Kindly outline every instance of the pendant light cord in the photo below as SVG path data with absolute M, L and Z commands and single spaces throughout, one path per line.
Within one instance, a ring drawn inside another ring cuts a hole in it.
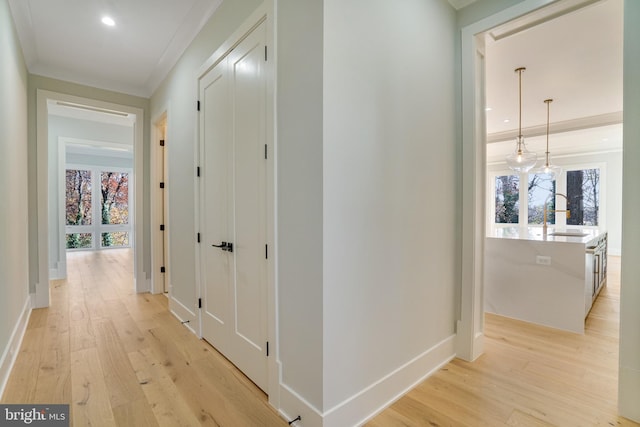
M 527 69 L 524 67 L 520 67 L 514 70 L 519 73 L 519 118 L 518 123 L 519 121 L 518 136 L 518 149 L 522 148 L 520 146 L 522 138 L 522 132 L 521 128 L 522 118 L 522 80 L 521 75 L 522 77 L 522 72 Z
M 549 143 L 550 121 L 550 103 L 554 100 L 552 99 L 547 99 L 543 101 L 547 104 L 547 117 L 546 138 L 546 164 L 545 164 L 548 168 L 549 164 Z

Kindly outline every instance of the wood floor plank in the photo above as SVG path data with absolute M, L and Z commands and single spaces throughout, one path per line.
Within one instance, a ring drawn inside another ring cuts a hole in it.
M 39 370 L 41 355 L 43 349 L 41 345 L 46 332 L 46 327 L 30 327 L 25 332 L 20 351 L 17 357 L 12 371 L 4 391 L 2 398 L 2 403 L 36 403 L 35 398 L 38 384 L 37 379 Z M 32 324 L 40 324 L 39 320 Z
M 136 377 L 119 337 L 111 320 L 103 320 L 96 322 L 95 327 L 98 354 L 102 366 L 108 374 L 105 378 L 111 404 L 113 408 L 144 398 L 144 394 Z
M 74 351 L 96 347 L 96 341 L 92 321 L 88 313 L 84 298 L 80 298 L 73 301 L 70 305 L 70 351 Z
M 114 408 L 112 408 L 117 426 L 151 427 L 158 427 L 159 425 L 146 397 L 127 403 Z
M 166 370 L 162 368 L 160 360 L 155 359 L 152 350 L 144 349 L 127 354 L 130 360 L 150 406 L 159 425 L 163 427 L 186 427 L 198 425 L 199 421 L 191 411 L 189 407 Z
M 109 393 L 105 380 L 106 373 L 102 368 L 97 348 L 88 348 L 71 353 L 71 367 L 72 389 L 71 417 L 75 426 L 117 426 L 110 402 Z
M 44 339 L 44 349 L 41 355 L 40 359 L 35 398 L 35 402 L 55 404 L 67 404 L 71 399 L 71 374 L 69 344 L 69 332 L 67 331 L 60 333 L 54 328 L 49 328 Z

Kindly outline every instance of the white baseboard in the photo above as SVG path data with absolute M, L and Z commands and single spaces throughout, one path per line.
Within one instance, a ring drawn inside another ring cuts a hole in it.
M 139 280 L 136 278 L 134 278 L 134 287 L 137 293 L 143 293 L 150 292 L 151 288 L 151 279 L 149 278 L 143 278 Z
M 320 411 L 289 387 L 286 384 L 280 383 L 280 405 L 279 412 L 282 417 L 289 422 L 300 416 L 302 421 L 290 424 L 293 426 L 316 427 L 323 427 L 323 416 Z
M 638 404 L 638 398 L 640 391 L 640 370 L 633 369 L 628 367 L 620 366 L 619 371 L 619 393 L 618 412 L 621 416 L 640 423 L 640 407 Z
M 18 354 L 27 326 L 31 311 L 31 301 L 33 297 L 29 295 L 26 300 L 19 318 L 14 327 L 9 341 L 0 358 L 0 398 L 2 397 L 10 374 Z
M 281 383 L 280 394 L 280 414 L 289 420 L 295 419 L 299 414 L 302 418 L 301 424 L 291 424 L 307 427 L 342 426 L 360 426 L 382 411 L 455 357 L 455 335 L 452 335 L 359 392 L 332 408 L 322 413 L 287 386 Z
M 201 338 L 199 334 L 199 325 L 196 324 L 197 317 L 195 313 L 179 301 L 171 296 L 169 296 L 169 306 L 170 312 L 194 334 Z

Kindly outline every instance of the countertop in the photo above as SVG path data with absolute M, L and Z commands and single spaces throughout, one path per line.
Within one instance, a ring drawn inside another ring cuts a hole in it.
M 605 234 L 606 232 L 596 229 L 576 229 L 548 227 L 547 236 L 543 236 L 543 231 L 541 227 L 496 227 L 487 234 L 487 238 L 508 239 L 523 240 L 543 242 L 570 243 L 587 244 Z M 552 236 L 553 232 L 576 232 L 585 233 L 585 236 Z

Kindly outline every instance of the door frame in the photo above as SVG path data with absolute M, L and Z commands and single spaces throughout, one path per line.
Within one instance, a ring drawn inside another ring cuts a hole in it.
M 525 0 L 517 4 L 462 28 L 461 36 L 462 118 L 463 193 L 462 280 L 462 300 L 461 319 L 458 324 L 457 339 L 457 357 L 471 361 L 483 354 L 484 309 L 484 290 L 483 275 L 485 227 L 487 188 L 485 184 L 486 176 L 486 142 L 484 101 L 485 87 L 484 64 L 484 34 L 491 29 L 556 2 L 558 0 Z M 581 0 L 580 4 L 590 5 L 595 0 Z
M 270 249 L 267 264 L 267 335 L 270 345 L 270 351 L 267 359 L 268 383 L 266 391 L 270 404 L 277 408 L 279 407 L 279 382 L 280 372 L 278 363 L 277 310 L 276 271 L 277 259 L 277 243 L 275 239 L 276 224 L 275 219 L 275 167 L 277 151 L 276 145 L 275 106 L 276 56 L 273 13 L 273 0 L 265 0 L 199 68 L 195 78 L 195 93 L 199 93 L 200 80 L 223 59 L 255 28 L 262 23 L 266 23 L 266 44 L 268 48 L 268 59 L 265 64 L 267 92 L 266 97 L 266 142 L 269 148 L 269 154 L 266 162 L 266 227 L 267 243 Z M 202 221 L 205 216 L 201 211 L 204 198 L 204 186 L 196 176 L 195 186 L 196 190 L 195 222 L 199 228 L 203 227 Z M 202 268 L 200 244 L 196 242 L 196 265 L 197 299 L 203 295 L 204 289 L 201 272 Z M 199 114 L 196 123 L 197 148 L 194 169 L 199 167 L 204 151 L 200 135 L 200 119 Z M 202 338 L 202 308 L 197 314 L 197 335 Z
M 169 244 L 170 232 L 168 228 L 169 220 L 169 188 L 167 184 L 169 177 L 167 153 L 169 138 L 169 108 L 167 107 L 152 118 L 150 149 L 150 185 L 152 189 L 150 193 L 151 249 L 151 293 L 157 294 L 166 292 L 170 298 L 171 290 L 170 281 L 171 268 L 169 268 Z M 160 189 L 158 184 L 160 175 L 164 177 L 164 189 Z M 159 148 L 158 141 L 164 137 L 165 143 L 164 151 Z M 164 220 L 165 228 L 162 239 L 158 231 Z M 166 270 L 163 281 L 159 268 L 163 266 Z M 164 135 L 160 127 L 164 124 Z M 160 160 L 162 160 L 162 166 L 160 166 Z
M 456 346 L 457 356 L 466 360 L 473 361 L 482 354 L 484 343 L 484 252 L 486 205 L 486 145 L 484 99 L 485 89 L 484 62 L 484 35 L 488 30 L 556 2 L 558 0 L 526 0 L 462 28 L 461 35 L 462 124 L 462 160 L 463 166 L 462 189 L 462 262 L 461 317 L 458 323 Z M 582 0 L 587 3 L 592 0 Z
M 48 182 L 49 158 L 48 111 L 47 105 L 48 101 L 59 101 L 84 105 L 94 108 L 130 113 L 136 116 L 134 127 L 134 171 L 133 176 L 134 206 L 140 207 L 134 211 L 133 225 L 134 281 L 136 293 L 149 291 L 149 280 L 145 279 L 144 262 L 143 205 L 143 184 L 144 180 L 143 151 L 144 110 L 140 108 L 50 91 L 37 88 L 36 95 L 37 114 L 36 135 L 36 148 L 37 152 L 36 165 L 38 171 L 36 184 L 37 192 L 37 244 L 38 274 L 35 286 L 35 294 L 32 294 L 32 308 L 49 307 L 49 238 L 48 207 L 49 193 Z

